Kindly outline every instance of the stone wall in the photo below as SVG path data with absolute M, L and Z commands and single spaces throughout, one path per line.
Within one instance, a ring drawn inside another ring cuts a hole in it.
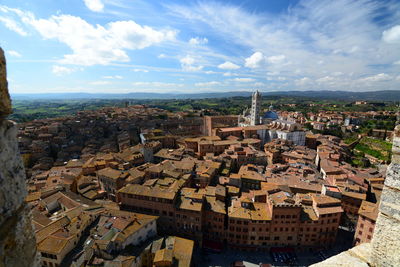
M 0 120 L 5 117 L 11 113 L 11 103 L 8 90 L 8 86 L 6 76 L 6 63 L 5 59 L 4 52 L 0 46 Z
M 11 103 L 7 87 L 6 72 L 6 64 L 3 50 L 0 47 L 0 267 L 7 266 L 37 266 L 38 262 L 35 237 L 31 222 L 30 209 L 24 201 L 26 194 L 26 177 L 22 161 L 18 150 L 17 135 L 18 128 L 15 123 L 5 119 L 11 112 Z

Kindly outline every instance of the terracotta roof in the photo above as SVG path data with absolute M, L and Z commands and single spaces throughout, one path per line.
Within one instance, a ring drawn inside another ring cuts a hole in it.
M 168 199 L 172 200 L 173 199 L 174 199 L 177 193 L 177 190 L 171 190 L 170 188 L 166 189 L 162 189 L 158 187 L 151 187 L 135 184 L 129 184 L 119 190 L 119 193 L 124 193 L 129 194 L 146 196 L 153 197 Z
M 360 216 L 363 216 L 368 218 L 373 221 L 376 221 L 378 215 L 379 209 L 378 204 L 376 203 L 374 203 L 363 200 L 359 210 L 358 212 Z

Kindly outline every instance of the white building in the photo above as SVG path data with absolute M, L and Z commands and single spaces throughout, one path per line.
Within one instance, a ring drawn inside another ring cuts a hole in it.
M 305 139 L 306 133 L 302 128 L 300 124 L 294 122 L 281 120 L 274 120 L 270 125 L 269 135 L 268 142 L 272 140 L 277 138 L 287 140 L 293 141 L 294 144 L 304 146 L 305 144 Z

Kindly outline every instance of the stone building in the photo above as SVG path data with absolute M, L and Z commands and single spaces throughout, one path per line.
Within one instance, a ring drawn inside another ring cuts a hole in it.
M 354 245 L 358 245 L 362 243 L 366 243 L 371 242 L 378 214 L 378 207 L 377 203 L 367 202 L 369 201 L 363 201 L 358 213 L 359 214 L 356 229 L 354 240 Z
M 227 116 L 204 116 L 203 123 L 203 134 L 207 136 L 210 136 L 215 135 L 215 129 L 218 128 L 234 127 L 237 126 L 238 120 L 238 116 L 236 115 L 231 115 Z

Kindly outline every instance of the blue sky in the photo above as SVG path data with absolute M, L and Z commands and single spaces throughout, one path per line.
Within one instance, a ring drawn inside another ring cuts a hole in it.
M 154 92 L 215 92 L 248 90 L 277 91 L 300 90 L 340 90 L 359 91 L 400 89 L 400 1 L 315 0 L 299 1 L 282 0 L 212 1 L 196 1 L 102 0 L 2 0 L 0 4 L 0 45 L 6 52 L 10 93 L 86 92 L 97 93 Z

